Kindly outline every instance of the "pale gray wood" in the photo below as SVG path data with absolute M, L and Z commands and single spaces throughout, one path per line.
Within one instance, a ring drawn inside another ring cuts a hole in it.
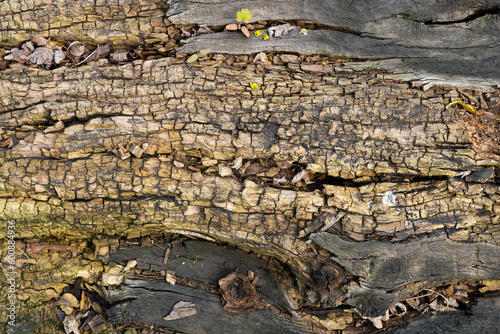
M 163 281 L 156 281 L 132 279 L 127 279 L 121 286 L 112 292 L 112 296 L 121 296 L 119 302 L 115 302 L 111 308 L 106 311 L 108 323 L 116 324 L 121 323 L 139 323 L 160 325 L 164 328 L 191 334 L 209 334 L 213 333 L 228 334 L 238 333 L 242 334 L 253 333 L 264 333 L 268 334 L 283 333 L 315 333 L 312 328 L 299 320 L 286 315 L 271 314 L 268 310 L 257 310 L 246 313 L 232 313 L 224 310 L 220 295 L 177 284 L 173 286 Z M 192 302 L 195 306 L 197 313 L 189 317 L 169 321 L 162 319 L 170 313 L 174 305 L 179 301 Z
M 333 254 L 332 259 L 340 264 L 353 274 L 360 277 L 360 281 L 367 287 L 392 290 L 405 283 L 420 281 L 436 281 L 452 277 L 463 278 L 494 279 L 500 277 L 500 246 L 484 243 L 459 243 L 444 239 L 424 239 L 411 242 L 397 243 L 387 243 L 375 241 L 357 242 L 345 240 L 338 236 L 325 232 L 311 234 L 310 239 Z
M 253 13 L 253 21 L 282 20 L 322 24 L 322 28 L 309 31 L 307 36 L 295 31 L 282 38 L 272 38 L 266 41 L 255 38 L 247 39 L 239 32 L 209 34 L 187 39 L 185 45 L 177 50 L 181 53 L 193 53 L 199 50 L 210 49 L 214 52 L 236 54 L 250 54 L 263 51 L 286 52 L 296 52 L 300 54 L 321 54 L 330 56 L 371 60 L 390 59 L 403 59 L 394 69 L 391 62 L 376 63 L 371 67 L 414 73 L 428 82 L 447 83 L 457 86 L 469 86 L 485 84 L 493 86 L 500 85 L 500 10 L 500 1 L 432 1 L 422 4 L 412 1 L 298 1 L 251 1 L 194 2 L 182 0 L 171 0 L 167 15 L 172 22 L 177 24 L 222 25 L 235 22 L 235 14 L 239 10 L 246 7 Z
M 353 274 L 359 277 L 360 286 L 351 287 L 347 295 L 347 303 L 355 307 L 361 315 L 371 317 L 382 316 L 389 307 L 413 291 L 409 283 L 422 281 L 435 282 L 442 282 L 448 279 L 457 278 L 498 279 L 500 275 L 500 246 L 484 243 L 459 243 L 444 239 L 424 239 L 411 242 L 399 243 L 387 243 L 375 241 L 359 242 L 350 241 L 326 232 L 311 234 L 310 239 L 333 254 L 331 258 Z

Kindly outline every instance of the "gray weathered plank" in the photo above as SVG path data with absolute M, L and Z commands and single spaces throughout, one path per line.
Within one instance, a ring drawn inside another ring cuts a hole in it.
M 361 243 L 345 240 L 335 235 L 325 232 L 310 235 L 310 239 L 333 254 L 333 259 L 355 275 L 360 277 L 360 282 L 369 287 L 390 290 L 397 288 L 401 284 L 419 281 L 436 281 L 448 278 L 468 278 L 495 279 L 500 276 L 500 246 L 484 243 L 459 243 L 444 239 L 424 239 L 406 243 L 387 243 L 375 241 L 369 241 Z
M 206 2 L 202 3 L 178 0 L 172 0 L 167 14 L 172 22 L 180 24 L 220 25 L 235 22 L 235 13 L 242 8 L 248 8 L 253 14 L 253 21 L 279 20 L 298 21 L 321 24 L 325 28 L 309 31 L 307 36 L 295 31 L 282 38 L 272 38 L 266 41 L 255 38 L 248 39 L 237 33 L 220 33 L 197 36 L 186 40 L 187 44 L 178 51 L 182 53 L 192 53 L 204 49 L 211 49 L 214 53 L 249 54 L 262 51 L 295 52 L 302 54 L 323 54 L 337 57 L 358 58 L 369 60 L 390 59 L 405 59 L 396 69 L 409 73 L 424 72 L 428 80 L 433 82 L 446 81 L 459 86 L 482 85 L 479 79 L 486 80 L 486 85 L 500 85 L 500 10 L 500 1 L 484 1 L 471 4 L 465 1 L 448 1 L 434 2 L 422 6 L 412 1 L 377 1 L 368 3 L 340 1 L 276 1 L 271 3 L 263 1 L 246 2 L 240 1 Z M 377 62 L 371 66 L 392 69 L 393 62 Z M 472 78 L 472 84 L 463 78 Z
M 413 288 L 402 285 L 420 281 L 437 282 L 453 278 L 497 279 L 500 277 L 500 246 L 484 243 L 458 243 L 445 239 L 424 239 L 407 243 L 386 243 L 375 241 L 370 241 L 361 243 L 345 240 L 335 235 L 325 232 L 310 235 L 310 239 L 333 254 L 332 259 L 337 262 L 350 272 L 359 277 L 360 286 L 349 288 L 347 303 L 354 306 L 362 315 L 372 317 L 383 315 L 385 310 L 411 292 Z

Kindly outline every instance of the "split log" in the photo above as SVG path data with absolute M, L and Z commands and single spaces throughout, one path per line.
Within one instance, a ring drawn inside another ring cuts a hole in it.
M 404 1 L 352 5 L 345 2 L 277 1 L 271 9 L 263 2 L 251 3 L 255 25 L 265 28 L 281 19 L 306 28 L 307 36 L 297 30 L 281 38 L 262 40 L 220 31 L 223 25 L 234 22 L 235 13 L 250 4 L 237 1 L 224 3 L 177 1 L 133 1 L 129 3 L 60 3 L 4 2 L 0 8 L 0 46 L 13 49 L 37 33 L 66 45 L 77 40 L 89 46 L 112 44 L 115 50 L 135 48 L 140 45 L 154 56 L 117 65 L 104 58 L 83 66 L 46 69 L 19 65 L 0 71 L 0 221 L 15 220 L 20 246 L 33 241 L 71 243 L 79 253 L 77 259 L 53 252 L 33 255 L 39 262 L 21 261 L 24 279 L 17 297 L 40 310 L 78 276 L 94 285 L 105 270 L 102 257 L 121 243 L 163 233 L 176 233 L 227 243 L 273 257 L 293 274 L 292 294 L 297 313 L 306 306 L 320 312 L 342 304 L 354 306 L 363 316 L 379 316 L 393 303 L 418 290 L 421 279 L 436 285 L 462 276 L 490 280 L 500 275 L 496 256 L 499 242 L 500 194 L 499 102 L 498 2 L 484 0 L 471 5 L 461 1 L 432 2 L 423 7 Z M 406 271 L 391 255 L 421 245 L 437 245 L 439 267 L 428 252 L 421 257 L 428 260 L 421 271 Z M 26 328 L 42 323 L 48 328 L 57 322 L 54 312 L 29 319 L 27 310 L 19 310 Z M 181 30 L 206 23 L 217 33 L 188 37 L 178 49 Z M 213 58 L 188 64 L 182 56 L 209 48 Z M 476 116 L 447 104 L 460 99 L 478 109 Z M 144 318 L 140 311 L 132 320 L 163 324 L 164 320 Z M 259 316 L 277 324 L 284 320 L 260 310 Z M 133 287 L 167 285 L 140 279 Z M 485 258 L 469 263 L 469 247 Z M 304 322 L 287 317 L 290 328 L 304 328 Z M 360 287 L 347 285 L 349 273 L 358 276 Z M 363 302 L 372 295 L 380 296 L 380 306 Z M 197 288 L 198 295 L 215 302 L 216 296 Z M 325 229 L 352 239 L 347 241 L 325 233 Z M 386 267 L 395 275 L 380 281 Z M 265 52 L 265 57 L 253 63 L 257 52 Z M 315 320 L 332 330 L 331 321 Z M 471 271 L 463 270 L 471 263 L 478 267 Z M 366 253 L 383 252 L 377 259 Z

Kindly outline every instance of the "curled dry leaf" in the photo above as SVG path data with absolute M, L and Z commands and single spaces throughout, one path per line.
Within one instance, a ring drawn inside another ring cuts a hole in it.
M 39 46 L 44 47 L 49 47 L 49 41 L 45 38 L 39 35 L 36 35 L 30 40 L 34 43 Z
M 96 49 L 96 53 L 93 55 L 97 58 L 89 60 L 90 61 L 99 59 L 103 58 L 107 56 L 111 53 L 112 50 L 111 45 L 107 44 L 103 45 L 101 45 Z
M 32 52 L 22 49 L 14 48 L 14 49 L 7 51 L 6 50 L 6 55 L 4 57 L 5 60 L 11 60 L 16 61 L 21 63 L 25 63 L 26 61 L 26 57 Z
M 46 67 L 47 68 L 51 66 L 53 62 L 54 56 L 54 52 L 51 48 L 47 47 L 38 47 L 40 48 L 36 48 L 34 52 L 26 57 L 26 60 L 38 65 L 45 65 Z
M 242 167 L 243 158 L 241 156 L 237 156 L 239 157 L 236 157 L 233 163 L 233 164 L 232 168 L 237 170 Z
M 84 44 L 83 43 L 78 41 L 74 41 L 68 46 L 68 50 L 72 56 L 78 59 L 82 56 L 85 50 Z
M 62 121 L 58 121 L 52 126 L 47 127 L 43 132 L 46 133 L 51 133 L 58 132 L 65 128 L 65 126 L 63 122 Z
M 64 293 L 56 303 L 61 309 L 62 310 L 68 315 L 70 314 L 76 309 L 80 307 L 80 303 L 75 296 L 69 293 Z
M 288 24 L 283 24 L 281 25 L 275 26 L 268 29 L 270 38 L 271 37 L 280 37 L 285 35 L 289 33 L 290 31 L 298 29 L 298 27 L 292 26 Z
M 397 303 L 389 309 L 390 313 L 399 317 L 401 317 L 405 315 L 407 311 L 407 307 L 403 304 L 401 303 Z
M 419 307 L 420 301 L 418 299 L 414 298 L 408 298 L 406 301 L 407 304 L 411 307 L 416 310 L 418 310 L 418 305 Z

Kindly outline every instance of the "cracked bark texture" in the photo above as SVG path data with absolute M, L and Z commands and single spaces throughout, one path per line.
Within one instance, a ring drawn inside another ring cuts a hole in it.
M 306 54 L 325 53 L 333 57 L 367 58 L 369 62 L 351 62 L 331 59 L 325 64 L 303 61 L 289 53 L 277 55 L 272 63 L 222 65 L 218 60 L 189 65 L 181 58 L 163 58 L 112 66 L 104 59 L 82 67 L 45 70 L 38 68 L 8 69 L 0 72 L 0 142 L 12 141 L 12 147 L 0 148 L 0 221 L 16 220 L 19 239 L 34 240 L 50 237 L 65 240 L 111 238 L 116 249 L 118 236 L 131 239 L 160 232 L 182 233 L 227 242 L 275 257 L 289 266 L 299 282 L 317 290 L 312 275 L 317 269 L 316 246 L 308 244 L 305 237 L 336 217 L 342 217 L 330 230 L 360 242 L 369 239 L 400 241 L 442 236 L 467 250 L 467 242 L 485 243 L 497 252 L 500 234 L 498 120 L 484 113 L 476 117 L 444 106 L 465 96 L 486 110 L 499 103 L 498 76 L 486 65 L 498 58 L 497 34 L 489 32 L 485 40 L 473 34 L 498 26 L 497 2 L 477 2 L 471 7 L 442 1 L 437 16 L 423 7 L 421 12 L 400 1 L 386 8 L 370 2 L 371 8 L 348 7 L 340 1 L 333 11 L 304 2 L 303 6 L 290 1 L 296 11 L 260 6 L 250 8 L 256 20 L 304 20 L 331 28 L 309 31 L 310 41 L 298 34 L 265 42 L 221 32 L 190 38 L 180 52 L 193 52 L 209 46 L 214 52 L 243 54 L 264 51 L 292 51 Z M 170 41 L 174 23 L 220 25 L 233 22 L 236 11 L 246 6 L 232 1 L 224 11 L 211 2 L 197 12 L 187 3 L 172 2 L 166 19 L 164 2 L 132 2 L 126 4 L 58 3 L 2 2 L 0 14 L 4 18 L 0 32 L 2 47 L 17 46 L 33 33 L 68 42 L 78 39 L 92 44 L 112 43 L 116 48 Z M 36 304 L 56 297 L 47 290 L 61 292 L 63 283 L 84 273 L 89 281 L 103 270 L 88 240 L 75 245 L 86 259 L 58 259 L 63 273 L 53 276 L 56 266 L 26 274 L 26 287 L 38 280 L 40 290 L 31 297 L 28 287 L 20 295 Z M 239 156 L 244 163 L 264 160 L 308 170 L 313 175 L 328 175 L 311 187 L 286 189 L 263 175 L 244 177 L 231 167 Z M 465 35 L 435 51 L 421 47 L 435 40 L 445 43 L 451 28 Z M 384 307 L 404 296 L 394 291 L 396 284 L 380 286 Z M 467 71 L 454 72 L 439 64 L 446 61 L 471 65 Z M 351 304 L 372 317 L 386 309 L 366 308 L 354 298 Z M 355 275 L 368 269 L 351 266 L 332 250 L 335 259 Z M 400 36 L 386 36 L 393 22 L 410 27 L 397 30 Z M 413 46 L 398 42 L 401 36 L 412 36 Z M 336 53 L 329 46 L 332 41 L 343 41 Z M 365 297 L 376 289 L 350 291 Z M 408 284 L 423 277 L 418 276 L 395 282 Z M 480 275 L 487 263 L 480 262 L 474 271 Z M 62 121 L 65 128 L 55 131 L 49 127 Z M 456 90 L 455 86 L 475 86 L 476 90 Z M 471 33 L 479 44 L 467 46 Z M 479 49 L 482 59 L 468 61 Z M 428 67 L 419 66 L 427 60 L 437 61 Z M 123 152 L 124 146 L 134 153 L 129 158 Z M 438 272 L 445 277 L 457 277 L 453 273 Z M 444 81 L 447 88 L 430 86 Z M 474 62 L 486 64 L 481 72 Z M 263 84 L 252 90 L 249 83 Z M 380 16 L 385 24 L 374 24 Z M 220 173 L 224 166 L 231 173 Z

